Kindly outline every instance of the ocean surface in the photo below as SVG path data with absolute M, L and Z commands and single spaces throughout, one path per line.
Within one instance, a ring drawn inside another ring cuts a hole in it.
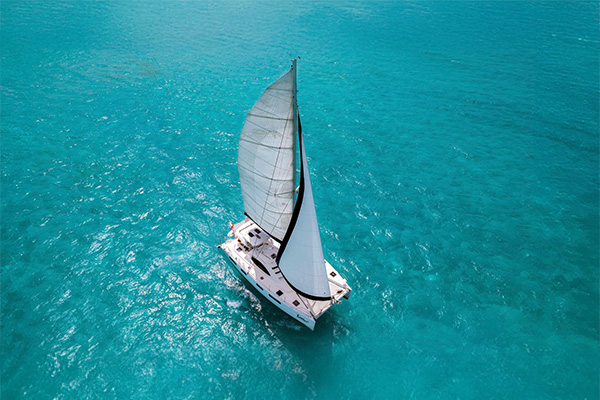
M 279 2 L 39 1 L 1 1 L 1 399 L 199 399 L 597 399 L 599 395 L 599 6 L 597 1 L 421 1 Z M 325 255 L 354 288 L 351 299 L 331 309 L 310 332 L 244 287 L 216 247 L 232 223 L 244 217 L 237 170 L 237 141 L 246 113 L 269 84 L 288 70 L 292 56 L 298 56 L 299 101 Z

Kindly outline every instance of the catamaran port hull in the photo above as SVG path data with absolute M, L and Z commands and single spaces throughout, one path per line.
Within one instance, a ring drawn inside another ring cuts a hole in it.
M 282 303 L 265 293 L 264 289 L 253 280 L 248 278 L 248 276 L 243 270 L 241 266 L 237 264 L 228 256 L 228 263 L 238 276 L 244 280 L 246 285 L 252 288 L 254 293 L 259 293 L 277 307 L 296 320 L 314 331 L 316 320 L 301 316 L 290 307 Z

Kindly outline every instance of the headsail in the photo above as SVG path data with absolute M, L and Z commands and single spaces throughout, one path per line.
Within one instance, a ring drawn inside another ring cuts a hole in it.
M 301 294 L 310 299 L 319 300 L 330 300 L 331 296 L 325 264 L 310 179 L 303 141 L 300 122 L 298 119 L 298 132 L 301 162 L 300 189 L 290 226 L 282 243 L 277 259 L 278 265 L 288 283 Z
M 294 100 L 295 80 L 294 72 L 291 70 L 267 88 L 248 114 L 239 139 L 238 167 L 245 210 L 246 214 L 263 229 L 276 239 L 283 240 L 292 216 L 294 203 L 295 147 L 294 127 L 295 123 Z

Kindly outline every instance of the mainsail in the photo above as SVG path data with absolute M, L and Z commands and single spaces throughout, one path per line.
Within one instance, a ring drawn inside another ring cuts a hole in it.
M 289 72 L 267 88 L 248 114 L 239 141 L 238 166 L 245 212 L 250 218 L 273 237 L 279 241 L 283 240 L 291 219 L 293 211 L 295 186 L 294 182 L 295 168 L 294 101 L 295 77 L 293 71 Z

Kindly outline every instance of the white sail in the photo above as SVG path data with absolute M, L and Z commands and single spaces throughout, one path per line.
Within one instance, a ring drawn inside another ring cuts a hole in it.
M 299 138 L 301 158 L 301 170 L 300 191 L 289 232 L 283 242 L 277 259 L 279 268 L 290 285 L 306 297 L 321 300 L 328 300 L 331 296 L 318 225 L 308 167 L 300 127 L 299 132 Z
M 276 239 L 283 240 L 291 219 L 293 210 L 295 164 L 294 107 L 294 99 L 295 79 L 293 71 L 289 71 L 267 89 L 249 112 L 240 136 L 238 159 L 238 167 L 245 210 L 246 214 L 263 229 Z

